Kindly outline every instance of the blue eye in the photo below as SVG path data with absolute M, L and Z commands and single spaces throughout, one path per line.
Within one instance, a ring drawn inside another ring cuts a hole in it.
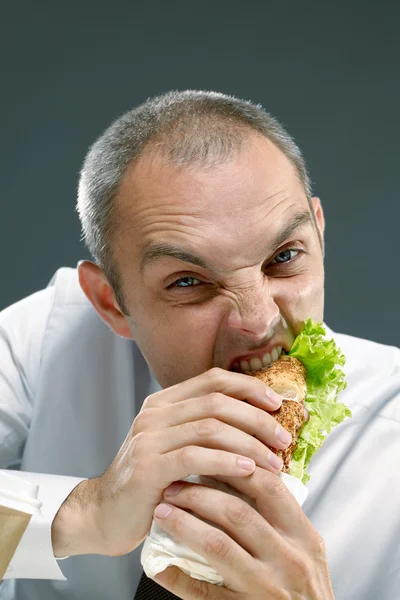
M 188 276 L 187 277 L 183 277 L 177 280 L 170 285 L 169 288 L 185 288 L 194 287 L 202 283 L 201 281 L 196 278 Z
M 273 263 L 271 264 L 280 264 L 289 262 L 295 258 L 299 253 L 301 251 L 297 250 L 287 249 L 278 253 L 271 262 Z

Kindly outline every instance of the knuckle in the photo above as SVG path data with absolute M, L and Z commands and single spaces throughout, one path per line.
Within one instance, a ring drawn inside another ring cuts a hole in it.
M 171 587 L 175 587 L 178 583 L 181 577 L 181 573 L 180 569 L 171 567 L 168 567 L 164 572 L 166 579 L 166 580 Z
M 218 531 L 213 531 L 206 536 L 204 543 L 206 553 L 219 560 L 223 561 L 227 561 L 229 554 L 230 550 L 228 541 L 228 537 L 222 532 Z
M 206 372 L 207 376 L 217 385 L 220 384 L 226 380 L 226 371 L 218 367 L 213 367 L 213 368 Z
M 168 526 L 171 534 L 176 536 L 179 537 L 181 533 L 184 528 L 184 520 L 178 513 L 177 515 L 175 510 L 174 514 L 169 517 L 169 522 Z
M 151 408 L 154 403 L 154 397 L 158 394 L 156 393 L 146 397 L 142 405 L 142 410 L 149 408 Z
M 296 581 L 305 583 L 310 581 L 311 577 L 311 572 L 307 562 L 301 555 L 296 553 L 291 556 L 289 562 L 289 568 L 291 573 L 293 577 Z
M 212 596 L 211 595 L 210 586 L 206 582 L 190 577 L 190 580 L 188 589 L 189 597 L 198 600 L 211 600 Z
M 148 433 L 143 431 L 139 431 L 133 438 L 131 444 L 131 454 L 136 457 L 142 455 L 149 453 L 150 437 Z
M 232 524 L 236 526 L 244 526 L 249 525 L 252 519 L 251 509 L 249 505 L 243 501 L 236 499 L 232 498 L 229 502 L 227 509 L 227 517 Z
M 197 421 L 194 422 L 194 427 L 197 435 L 201 437 L 211 437 L 219 433 L 222 427 L 222 423 L 213 417 L 208 418 Z
M 326 543 L 324 539 L 318 531 L 310 521 L 304 513 L 302 513 L 302 517 L 304 522 L 304 529 L 305 533 L 304 540 L 307 544 L 307 546 L 312 553 L 313 557 L 320 562 L 325 562 L 326 560 L 327 552 Z
M 178 455 L 181 463 L 184 469 L 190 469 L 194 459 L 195 458 L 196 448 L 195 446 L 190 445 L 184 447 L 180 449 Z
M 138 433 L 142 431 L 147 430 L 150 426 L 152 421 L 153 413 L 152 408 L 142 408 L 136 417 L 134 421 L 134 428 Z
M 287 493 L 287 489 L 285 485 L 279 477 L 271 473 L 265 472 L 264 488 L 269 495 L 275 498 L 280 498 Z
M 188 500 L 194 503 L 195 504 L 200 500 L 203 493 L 203 488 L 204 486 L 196 484 L 187 487 L 186 494 L 187 492 Z
M 203 409 L 206 414 L 214 414 L 218 412 L 223 396 L 224 395 L 218 392 L 214 392 L 205 396 L 203 402 Z

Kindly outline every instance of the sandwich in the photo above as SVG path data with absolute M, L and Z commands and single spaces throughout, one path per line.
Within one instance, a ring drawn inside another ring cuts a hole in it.
M 263 381 L 283 398 L 281 407 L 277 410 L 269 413 L 292 435 L 292 442 L 286 450 L 270 449 L 283 459 L 282 471 L 299 479 L 305 484 L 310 478 L 307 469 L 312 457 L 320 448 L 324 440 L 334 427 L 351 415 L 350 409 L 344 404 L 337 402 L 337 396 L 346 387 L 345 376 L 341 368 L 345 363 L 345 357 L 334 340 L 327 340 L 324 325 L 308 319 L 305 323 L 302 331 L 296 338 L 289 353 L 281 355 L 279 359 L 268 366 L 256 371 L 247 371 L 247 375 L 257 377 Z M 308 421 L 306 417 L 305 407 L 309 415 Z

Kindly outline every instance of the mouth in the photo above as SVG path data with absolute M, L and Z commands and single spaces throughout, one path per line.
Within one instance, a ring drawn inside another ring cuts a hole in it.
M 281 345 L 275 345 L 267 349 L 260 349 L 258 352 L 240 356 L 235 358 L 232 362 L 228 370 L 238 372 L 245 373 L 251 371 L 256 371 L 265 367 L 267 367 L 277 360 L 278 360 L 281 355 L 286 353 Z

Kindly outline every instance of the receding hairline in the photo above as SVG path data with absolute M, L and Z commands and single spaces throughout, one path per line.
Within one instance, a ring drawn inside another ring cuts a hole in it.
M 113 244 L 115 240 L 115 235 L 119 234 L 127 216 L 125 207 L 121 206 L 122 198 L 126 197 L 130 179 L 134 179 L 136 170 L 141 168 L 142 163 L 146 164 L 146 168 L 151 168 L 152 161 L 160 161 L 162 165 L 172 170 L 183 169 L 205 171 L 213 169 L 223 165 L 236 157 L 241 152 L 246 152 L 245 143 L 259 140 L 272 146 L 278 153 L 296 179 L 304 193 L 312 213 L 313 209 L 297 168 L 283 150 L 272 140 L 250 126 L 239 123 L 237 130 L 238 135 L 236 147 L 231 147 L 230 153 L 223 157 L 219 157 L 215 162 L 199 163 L 195 161 L 182 164 L 175 162 L 170 155 L 164 151 L 171 140 L 166 140 L 161 136 L 149 141 L 139 156 L 130 162 L 126 169 L 117 193 L 114 199 L 113 212 L 113 226 L 109 233 L 109 243 Z M 135 204 L 134 190 L 129 190 L 130 194 L 129 205 Z
M 216 159 L 221 161 L 243 141 L 243 131 L 252 131 L 269 140 L 283 153 L 293 166 L 302 185 L 311 208 L 311 184 L 306 163 L 299 147 L 283 125 L 260 105 L 234 96 L 206 90 L 170 91 L 150 99 L 119 117 L 100 135 L 87 152 L 82 168 L 79 186 L 77 207 L 82 227 L 82 236 L 93 257 L 104 271 L 118 297 L 123 298 L 118 292 L 121 283 L 117 266 L 113 259 L 110 243 L 115 225 L 115 202 L 128 169 L 138 159 L 149 144 L 161 142 L 162 149 L 179 164 L 215 164 Z M 167 144 L 166 140 L 174 138 L 174 144 Z

